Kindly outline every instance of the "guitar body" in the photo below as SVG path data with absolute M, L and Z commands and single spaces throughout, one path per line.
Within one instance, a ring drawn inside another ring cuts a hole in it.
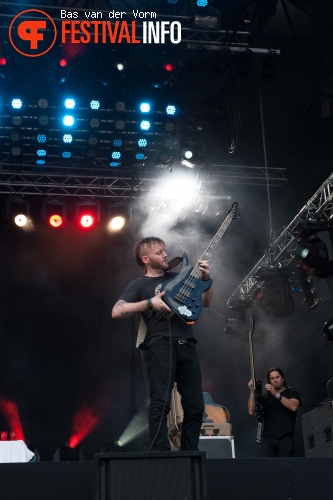
M 190 266 L 187 255 L 184 252 L 183 259 L 183 265 L 179 274 L 173 278 L 164 282 L 161 288 L 161 291 L 165 291 L 165 295 L 163 297 L 164 302 L 182 319 L 187 323 L 190 324 L 196 323 L 200 316 L 202 309 L 202 293 L 212 286 L 213 280 L 203 281 L 201 279 L 201 272 L 200 277 L 196 277 L 193 272 L 194 268 Z
M 205 410 L 203 422 L 206 423 L 225 423 L 229 422 L 230 416 L 229 412 L 224 406 L 214 403 L 212 399 L 210 394 L 206 392 L 203 392 L 203 401 L 204 399 Z

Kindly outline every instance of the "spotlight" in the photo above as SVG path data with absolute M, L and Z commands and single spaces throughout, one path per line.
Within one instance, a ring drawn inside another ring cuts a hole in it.
M 26 229 L 32 229 L 32 222 L 30 216 L 30 207 L 28 201 L 20 198 L 7 198 L 7 218 L 14 220 L 15 224 L 19 227 Z
M 92 100 L 90 103 L 90 108 L 94 110 L 96 110 L 100 108 L 100 102 L 97 100 Z
M 148 102 L 142 102 L 139 107 L 141 112 L 143 113 L 147 113 L 150 112 L 151 106 Z
M 59 61 L 59 65 L 63 68 L 67 67 L 68 65 L 68 60 L 65 58 L 61 58 Z
M 13 108 L 16 109 L 21 109 L 22 105 L 23 104 L 21 99 L 15 98 L 13 100 L 12 98 L 12 103 L 11 103 Z
M 108 230 L 111 232 L 116 232 L 121 230 L 131 219 L 131 211 L 129 205 L 120 205 L 118 206 L 112 205 L 109 210 L 109 215 Z
M 289 278 L 290 272 L 285 268 L 261 268 L 258 272 L 258 277 L 262 283 L 260 292 L 258 289 L 254 292 L 256 299 L 255 304 L 267 313 L 277 317 L 284 317 L 292 315 L 295 309 L 295 304 L 291 294 L 292 293 Z
M 333 318 L 332 318 L 326 322 L 323 327 L 324 335 L 328 341 L 333 341 Z
M 296 264 L 309 274 L 322 278 L 333 276 L 333 260 L 329 260 L 329 248 L 332 257 L 332 237 L 333 233 L 329 231 L 322 232 L 314 234 L 308 238 L 300 240 L 295 251 L 295 256 Z
M 85 230 L 92 229 L 100 219 L 100 207 L 99 203 L 95 202 L 85 202 L 79 203 L 76 207 L 76 217 L 80 228 Z
M 74 109 L 75 105 L 75 100 L 71 98 L 67 98 L 64 103 L 66 108 L 69 109 Z
M 63 119 L 63 124 L 66 126 L 73 126 L 74 122 L 74 117 L 70 115 L 65 115 Z
M 140 128 L 145 131 L 148 131 L 151 127 L 151 122 L 147 120 L 142 120 L 140 123 Z
M 5 57 L 1 56 L 0 59 L 0 66 L 5 66 L 7 63 L 7 59 Z
M 43 219 L 46 220 L 51 227 L 56 228 L 63 226 L 67 216 L 67 207 L 66 203 L 56 200 L 43 200 Z
M 82 461 L 84 460 L 84 456 L 81 448 L 77 447 L 70 447 L 67 442 L 61 446 L 55 451 L 53 459 L 54 462 L 65 461 Z

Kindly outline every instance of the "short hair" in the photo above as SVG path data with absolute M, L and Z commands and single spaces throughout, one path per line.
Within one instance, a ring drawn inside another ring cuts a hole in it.
M 142 256 L 148 251 L 146 250 L 150 250 L 152 245 L 157 243 L 158 244 L 164 244 L 164 241 L 157 237 L 146 237 L 137 242 L 136 243 L 134 247 L 134 255 L 136 263 L 145 271 L 147 270 L 145 265 L 142 261 Z
M 271 367 L 267 372 L 267 383 L 270 383 L 270 376 L 271 372 L 276 371 L 280 374 L 283 379 L 283 383 L 284 387 L 287 387 L 287 385 L 285 377 L 283 372 L 281 368 L 277 367 Z

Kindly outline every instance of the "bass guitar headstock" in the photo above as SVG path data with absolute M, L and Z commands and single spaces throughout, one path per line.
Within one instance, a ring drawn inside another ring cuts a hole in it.
M 238 206 L 238 202 L 233 202 L 230 207 L 227 213 L 228 215 L 229 213 L 232 217 L 234 219 L 239 216 Z

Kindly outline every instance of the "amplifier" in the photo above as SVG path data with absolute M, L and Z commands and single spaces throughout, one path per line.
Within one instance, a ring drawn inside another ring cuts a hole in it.
M 325 400 L 316 408 L 307 413 L 302 415 L 302 423 L 303 437 L 305 456 L 308 457 L 333 457 L 333 400 Z
M 235 453 L 234 436 L 201 436 L 199 440 L 199 450 L 206 452 L 206 459 L 235 458 Z

